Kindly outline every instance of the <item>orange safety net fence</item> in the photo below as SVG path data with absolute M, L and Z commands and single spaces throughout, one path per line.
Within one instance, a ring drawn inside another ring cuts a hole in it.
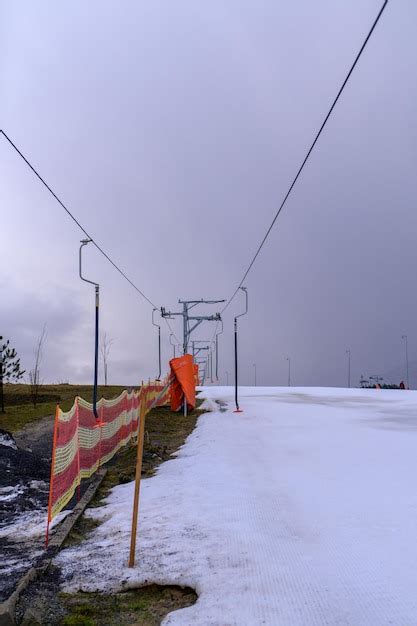
M 97 404 L 99 420 L 94 417 L 92 404 L 79 397 L 75 398 L 74 404 L 68 412 L 64 412 L 57 406 L 54 429 L 46 541 L 48 542 L 49 525 L 53 518 L 70 502 L 82 480 L 90 477 L 116 454 L 118 450 L 131 442 L 136 442 L 138 435 L 140 418 L 155 407 L 170 404 L 170 376 L 163 381 L 150 383 L 141 387 L 138 392 L 134 391 L 129 393 L 125 390 L 120 396 L 111 400 L 101 399 Z

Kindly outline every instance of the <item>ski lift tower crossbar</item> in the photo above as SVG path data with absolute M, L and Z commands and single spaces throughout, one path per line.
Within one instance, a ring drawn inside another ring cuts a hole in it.
M 204 321 L 221 321 L 221 314 L 217 313 L 210 315 L 190 315 L 189 313 L 191 309 L 200 304 L 216 304 L 225 302 L 225 300 L 207 300 L 202 299 L 198 300 L 191 300 L 189 301 L 179 300 L 179 303 L 183 305 L 183 310 L 178 312 L 169 312 L 163 307 L 161 307 L 161 316 L 170 319 L 176 316 L 183 316 L 183 354 L 187 354 L 188 350 L 188 344 L 190 340 L 191 333 Z

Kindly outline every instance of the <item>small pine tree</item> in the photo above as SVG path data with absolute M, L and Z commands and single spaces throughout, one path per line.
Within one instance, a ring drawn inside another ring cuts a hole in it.
M 20 360 L 17 356 L 16 350 L 14 348 L 10 348 L 8 339 L 4 344 L 3 341 L 3 337 L 0 336 L 0 404 L 2 413 L 5 413 L 4 404 L 4 400 L 3 383 L 16 383 L 24 376 L 25 371 L 21 369 Z

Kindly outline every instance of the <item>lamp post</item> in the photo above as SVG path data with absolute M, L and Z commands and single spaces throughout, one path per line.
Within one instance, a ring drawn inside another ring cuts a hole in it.
M 290 357 L 287 357 L 286 359 L 288 362 L 288 387 L 292 386 L 291 385 L 291 361 Z
M 230 372 L 226 371 L 226 385 L 229 386 L 229 373 Z
M 176 344 L 174 343 L 172 343 L 171 338 L 173 337 L 173 333 L 170 333 L 169 339 L 170 341 L 171 346 L 172 344 L 173 350 L 173 358 L 177 357 L 176 356 Z
M 348 355 L 348 388 L 350 388 L 351 384 L 351 350 L 349 349 L 347 350 L 346 351 L 346 355 Z
M 254 372 L 254 385 L 257 386 L 257 374 L 256 363 L 253 364 Z
M 406 366 L 406 373 L 407 389 L 409 389 L 409 370 L 408 351 L 408 336 L 406 335 L 402 335 L 402 339 L 406 340 L 405 341 L 405 346 Z

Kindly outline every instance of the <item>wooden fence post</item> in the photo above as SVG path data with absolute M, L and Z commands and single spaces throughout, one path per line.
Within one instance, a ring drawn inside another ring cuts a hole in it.
M 136 542 L 139 505 L 140 486 L 142 465 L 144 440 L 146 410 L 147 400 L 147 388 L 141 395 L 140 402 L 141 400 L 139 413 L 140 417 L 138 442 L 137 443 L 137 454 L 134 496 L 132 524 L 129 561 L 128 565 L 130 568 L 134 566 L 135 562 Z
M 51 464 L 50 481 L 49 492 L 48 511 L 47 526 L 45 544 L 45 548 L 49 547 L 48 546 L 49 540 L 49 526 L 51 521 L 52 505 L 53 488 L 54 474 L 54 470 L 56 450 L 56 444 L 58 427 L 59 412 L 60 408 L 58 403 L 56 406 L 54 425 L 53 442 Z

